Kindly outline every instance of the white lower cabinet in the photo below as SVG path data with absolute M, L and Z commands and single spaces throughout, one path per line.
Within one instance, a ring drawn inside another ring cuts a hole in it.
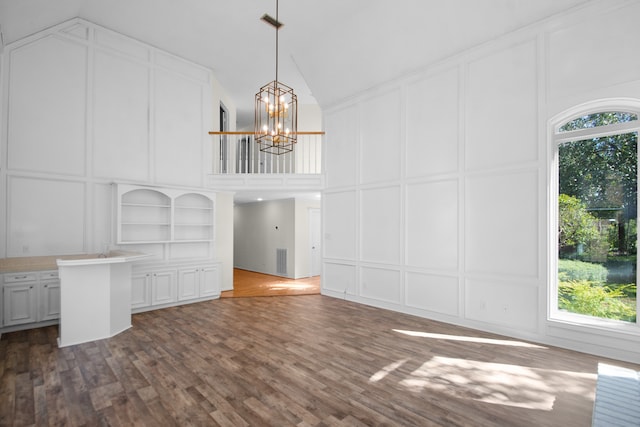
M 190 268 L 188 269 L 181 269 L 178 273 L 178 300 L 182 301 L 197 298 L 199 295 L 200 269 L 194 268 Z
M 219 263 L 173 263 L 169 265 L 157 263 L 156 265 L 146 265 L 133 268 L 131 284 L 131 309 L 136 312 L 182 304 L 191 300 L 196 301 L 217 298 L 220 294 Z M 60 283 L 57 270 L 46 271 L 0 274 L 0 328 L 14 330 L 50 324 L 60 318 Z
M 166 265 L 157 267 L 151 266 L 142 266 L 134 270 L 132 277 L 132 311 L 144 311 L 156 306 L 165 306 L 179 304 L 193 300 L 199 300 L 217 298 L 220 294 L 219 268 L 217 264 L 206 264 L 198 265 L 190 264 L 184 265 L 174 264 L 175 269 L 167 269 Z
M 202 268 L 200 274 L 200 297 L 215 297 L 220 295 L 220 289 L 221 281 L 219 275 L 220 270 L 215 266 L 208 266 Z
M 215 266 L 207 266 L 203 267 L 196 267 L 180 269 L 178 275 L 178 300 L 182 301 L 186 300 L 219 295 L 220 293 L 219 289 L 218 268 Z
M 41 283 L 39 297 L 41 318 L 40 316 L 40 321 L 60 319 L 60 284 L 59 280 L 54 281 L 51 280 Z
M 152 273 L 151 278 L 151 304 L 156 305 L 172 303 L 176 301 L 177 293 L 176 273 L 175 269 L 170 271 L 160 271 Z
M 4 274 L 3 279 L 2 295 L 3 303 L 3 327 L 6 327 L 58 319 L 60 315 L 60 284 L 57 271 L 36 272 Z
M 158 270 L 134 272 L 132 275 L 132 290 L 131 297 L 132 309 L 141 309 L 152 306 L 170 304 L 177 301 L 177 270 Z
M 12 326 L 27 323 L 32 323 L 37 322 L 37 282 L 26 283 L 5 284 L 3 288 L 4 306 L 4 326 Z
M 143 308 L 151 305 L 151 281 L 152 273 L 142 273 L 136 274 L 132 274 L 131 303 L 131 309 Z

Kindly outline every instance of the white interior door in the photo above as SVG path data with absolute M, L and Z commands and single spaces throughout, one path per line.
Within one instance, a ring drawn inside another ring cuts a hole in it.
M 314 209 L 309 209 L 310 245 L 311 254 L 310 259 L 311 266 L 310 267 L 310 276 L 316 276 L 321 274 L 321 214 L 320 209 Z

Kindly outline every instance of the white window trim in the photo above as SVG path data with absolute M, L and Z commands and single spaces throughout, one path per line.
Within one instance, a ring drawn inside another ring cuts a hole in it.
M 557 307 L 558 275 L 558 238 L 557 234 L 558 220 L 558 190 L 559 186 L 558 167 L 558 147 L 560 143 L 565 142 L 599 136 L 636 132 L 640 140 L 640 99 L 624 98 L 598 100 L 578 105 L 555 116 L 549 122 L 549 175 L 548 198 L 549 205 L 548 216 L 549 233 L 548 258 L 547 321 L 550 325 L 564 327 L 575 330 L 585 330 L 604 335 L 613 332 L 640 338 L 640 316 L 636 316 L 636 323 L 632 323 L 609 319 L 605 319 L 573 313 L 561 312 Z M 625 123 L 558 133 L 559 128 L 568 122 L 576 118 L 595 113 L 617 111 L 638 114 L 639 120 Z M 636 313 L 640 315 L 640 299 L 636 298 Z

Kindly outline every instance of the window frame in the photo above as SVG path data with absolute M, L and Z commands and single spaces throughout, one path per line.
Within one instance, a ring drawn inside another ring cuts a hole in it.
M 549 204 L 548 217 L 549 231 L 548 236 L 549 242 L 547 246 L 549 250 L 548 264 L 547 309 L 547 322 L 556 325 L 565 325 L 571 328 L 586 328 L 608 332 L 618 332 L 640 336 L 640 299 L 636 298 L 636 319 L 635 323 L 565 312 L 558 309 L 558 202 L 559 180 L 559 145 L 566 142 L 583 140 L 610 135 L 637 133 L 639 152 L 640 150 L 640 100 L 630 99 L 614 99 L 612 100 L 601 100 L 579 105 L 557 115 L 549 121 L 549 139 L 550 143 L 549 158 L 549 172 L 548 199 Z M 586 115 L 607 112 L 623 112 L 638 115 L 638 120 L 628 122 L 569 131 L 559 132 L 560 128 L 570 121 Z M 640 276 L 640 256 L 636 262 L 636 287 Z M 640 164 L 640 155 L 638 160 Z

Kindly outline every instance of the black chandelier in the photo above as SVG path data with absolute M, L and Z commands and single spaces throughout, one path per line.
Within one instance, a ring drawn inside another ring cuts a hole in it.
M 291 152 L 297 140 L 297 97 L 292 88 L 278 81 L 278 37 L 279 29 L 283 24 L 278 21 L 278 0 L 276 0 L 276 19 L 265 13 L 261 19 L 274 27 L 276 35 L 275 42 L 275 80 L 263 86 L 255 96 L 255 125 L 254 129 L 255 139 L 259 146 L 261 151 L 278 155 Z

